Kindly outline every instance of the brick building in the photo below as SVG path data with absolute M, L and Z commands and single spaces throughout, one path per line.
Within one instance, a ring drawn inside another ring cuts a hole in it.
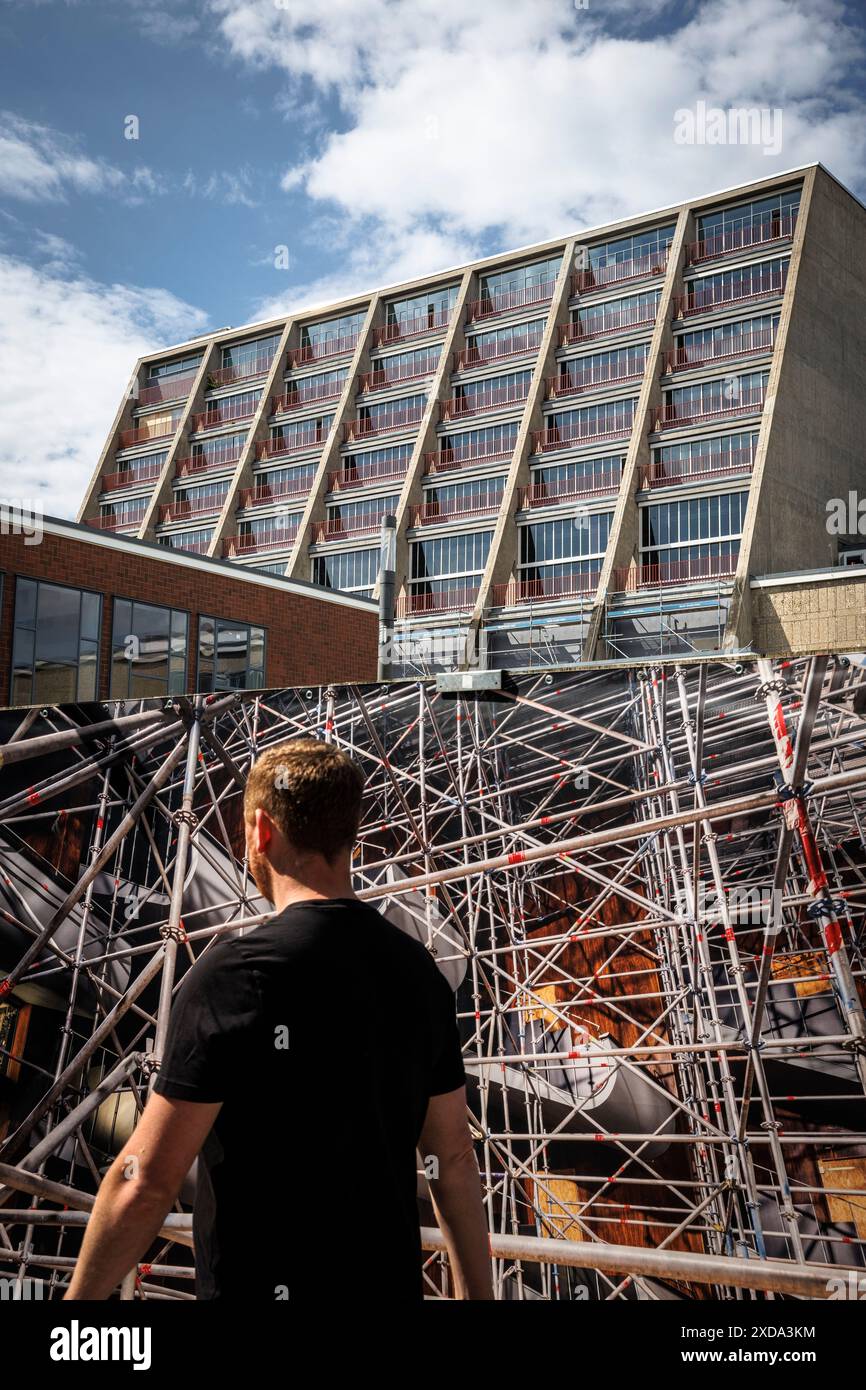
M 5 525 L 0 536 L 0 704 L 22 705 L 163 696 L 197 689 L 203 691 L 374 679 L 376 674 L 378 620 L 375 603 L 363 598 L 173 550 L 127 536 L 106 534 L 65 520 L 45 518 L 37 537 Z

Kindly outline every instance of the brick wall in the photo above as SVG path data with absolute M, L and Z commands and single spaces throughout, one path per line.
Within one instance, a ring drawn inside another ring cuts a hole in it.
M 38 545 L 25 545 L 23 536 L 0 534 L 0 571 L 3 575 L 2 609 L 0 613 L 0 705 L 9 703 L 16 574 L 103 593 L 99 683 L 99 698 L 107 699 L 113 597 L 130 598 L 186 610 L 190 616 L 186 682 L 191 689 L 195 679 L 195 646 L 199 613 L 262 626 L 266 629 L 266 685 L 271 687 L 315 683 L 375 680 L 377 656 L 377 612 L 321 599 L 316 596 L 236 579 L 227 565 L 225 573 L 170 562 L 143 545 L 117 550 L 76 539 L 73 531 L 59 536 L 46 532 Z

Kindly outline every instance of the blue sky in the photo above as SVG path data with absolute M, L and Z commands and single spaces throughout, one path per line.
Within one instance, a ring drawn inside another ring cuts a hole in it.
M 60 0 L 0 0 L 0 497 L 41 498 L 47 511 L 74 513 L 136 356 L 192 334 L 312 305 L 820 159 L 861 197 L 866 196 L 865 7 L 826 0 L 471 0 Z M 676 143 L 677 113 L 702 101 L 714 107 L 757 106 L 781 112 L 781 145 Z M 138 140 L 123 138 L 128 116 L 139 120 Z M 274 263 L 281 247 L 288 248 L 288 270 Z

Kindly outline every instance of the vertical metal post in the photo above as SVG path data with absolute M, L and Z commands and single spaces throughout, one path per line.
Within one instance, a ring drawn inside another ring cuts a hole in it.
M 397 517 L 387 513 L 382 520 L 380 539 L 379 598 L 379 631 L 377 677 L 379 681 L 391 679 L 393 649 L 394 625 Z

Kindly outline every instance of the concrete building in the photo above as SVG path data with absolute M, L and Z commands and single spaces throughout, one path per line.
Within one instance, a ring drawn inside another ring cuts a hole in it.
M 866 646 L 866 544 L 857 509 L 866 489 L 866 209 L 822 167 L 814 165 L 277 321 L 218 332 L 138 361 L 81 508 L 79 520 L 93 528 L 363 596 L 376 594 L 381 518 L 397 517 L 397 674 L 479 658 L 497 667 L 752 650 L 772 654 Z
M 377 674 L 377 607 L 366 599 L 227 564 L 54 518 L 44 518 L 36 534 L 6 527 L 0 538 L 0 705 L 42 705 L 166 697 L 196 690 L 205 693 L 279 685 L 288 679 L 298 682 L 370 680 Z

